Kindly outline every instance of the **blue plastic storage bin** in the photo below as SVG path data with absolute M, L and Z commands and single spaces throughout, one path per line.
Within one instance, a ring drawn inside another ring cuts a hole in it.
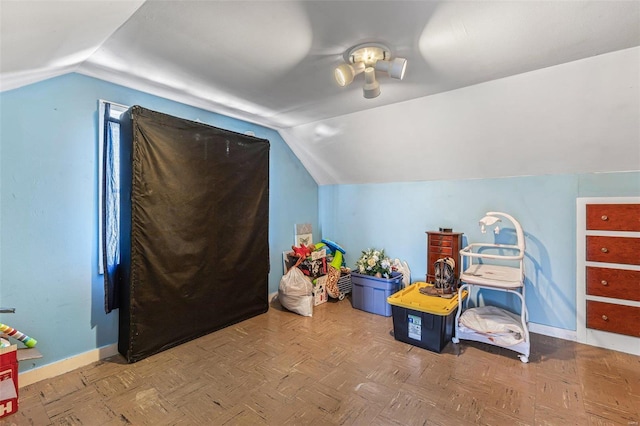
M 392 315 L 392 310 L 391 305 L 387 302 L 387 298 L 391 295 L 400 290 L 403 277 L 401 273 L 393 272 L 391 278 L 387 279 L 351 272 L 352 294 L 352 306 L 357 309 L 376 314 L 388 317 Z

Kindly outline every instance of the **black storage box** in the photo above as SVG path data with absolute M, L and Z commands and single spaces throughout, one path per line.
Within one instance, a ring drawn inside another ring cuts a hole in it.
M 394 339 L 435 352 L 440 353 L 452 338 L 456 312 L 455 311 L 445 316 L 437 315 L 396 306 L 392 306 L 394 333 Z
M 433 285 L 422 282 L 417 282 L 398 292 L 388 297 L 387 302 L 391 304 L 395 339 L 407 343 L 435 352 L 440 353 L 453 337 L 454 323 L 458 305 L 458 294 L 449 299 L 425 295 L 420 292 L 420 288 Z M 466 297 L 467 293 L 465 291 L 462 298 Z

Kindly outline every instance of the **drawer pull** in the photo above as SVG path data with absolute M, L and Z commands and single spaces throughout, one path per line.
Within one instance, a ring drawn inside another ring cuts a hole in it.
M 606 215 L 602 215 L 601 218 L 601 220 L 606 221 L 608 220 L 608 216 Z
M 602 247 L 601 250 L 601 252 L 606 253 L 610 252 L 609 251 L 606 247 Z
M 605 321 L 608 321 L 608 316 L 606 315 L 602 315 L 602 319 Z
M 603 286 L 608 286 L 608 282 L 606 280 L 602 280 L 601 283 Z

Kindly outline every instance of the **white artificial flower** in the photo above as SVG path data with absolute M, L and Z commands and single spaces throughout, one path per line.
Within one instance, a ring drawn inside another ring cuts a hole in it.
M 369 275 L 381 274 L 385 277 L 388 278 L 391 272 L 391 260 L 385 255 L 384 250 L 379 250 L 370 248 L 362 252 L 360 259 L 356 263 L 356 267 L 359 272 Z

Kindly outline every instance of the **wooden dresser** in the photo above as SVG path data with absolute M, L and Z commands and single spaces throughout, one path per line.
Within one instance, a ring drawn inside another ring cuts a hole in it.
M 577 335 L 579 342 L 640 355 L 640 197 L 608 197 L 604 198 L 577 198 Z
M 435 283 L 435 274 L 434 265 L 437 260 L 446 257 L 452 257 L 455 261 L 455 266 L 454 273 L 456 280 L 456 284 L 459 280 L 460 273 L 459 266 L 460 258 L 459 251 L 462 247 L 462 237 L 463 233 L 427 231 L 427 257 L 426 255 L 427 267 L 426 282 L 431 283 Z

